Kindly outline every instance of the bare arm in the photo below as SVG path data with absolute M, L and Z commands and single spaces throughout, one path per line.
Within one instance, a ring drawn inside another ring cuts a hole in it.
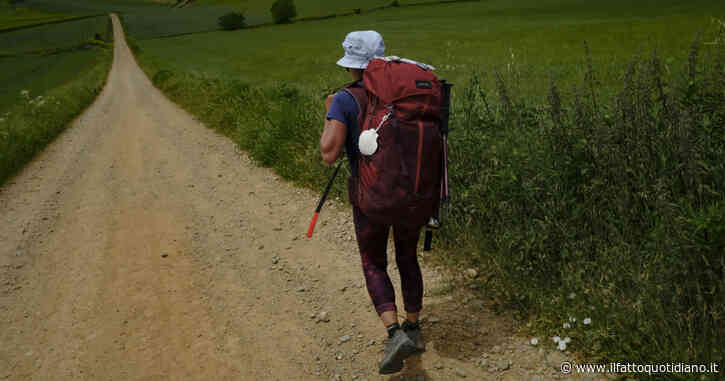
M 347 127 L 344 123 L 333 119 L 327 120 L 326 118 L 320 142 L 320 149 L 323 161 L 328 165 L 332 165 L 340 155 L 344 146 Z M 329 110 L 334 95 L 329 95 L 325 103 L 326 109 L 326 115 Z

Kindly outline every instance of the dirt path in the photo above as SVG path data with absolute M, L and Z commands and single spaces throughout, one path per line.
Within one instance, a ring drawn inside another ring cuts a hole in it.
M 381 355 L 383 334 L 364 288 L 347 206 L 332 201 L 325 209 L 315 237 L 308 241 L 303 234 L 317 195 L 280 182 L 272 172 L 254 167 L 231 141 L 205 128 L 155 90 L 137 66 L 125 42 L 118 20 L 113 17 L 116 42 L 113 66 L 106 87 L 94 104 L 61 136 L 0 192 L 0 380 L 260 380 L 381 379 L 375 366 Z M 402 373 L 385 379 L 447 380 L 452 378 L 526 380 L 558 379 L 561 374 L 550 365 L 562 359 L 527 344 L 525 339 L 514 337 L 511 320 L 497 317 L 463 291 L 453 291 L 430 266 L 424 266 L 427 285 L 424 329 L 430 348 L 422 357 L 412 358 Z M 321 312 L 327 312 L 330 321 L 319 321 Z

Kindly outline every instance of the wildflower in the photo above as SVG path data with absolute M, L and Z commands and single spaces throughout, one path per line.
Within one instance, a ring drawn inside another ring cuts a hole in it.
M 530 340 L 531 345 L 534 346 L 538 345 L 538 338 L 535 337 Z
M 575 317 L 571 317 L 571 315 L 568 320 L 569 320 L 569 322 L 573 324 L 574 323 L 575 323 L 577 319 Z
M 558 344 L 557 348 L 561 351 L 565 351 L 567 347 L 567 343 L 566 342 L 562 340 L 563 341 L 559 341 Z
M 566 337 L 561 340 L 562 341 L 567 344 L 570 342 L 571 342 L 571 338 L 570 337 Z
M 552 339 L 555 343 L 559 343 L 561 340 L 562 339 L 558 336 L 554 336 Z
M 29 96 L 29 91 L 27 90 L 22 90 L 20 93 L 22 97 L 28 98 Z
M 564 329 L 568 329 L 571 328 L 571 324 L 567 322 L 565 322 L 564 324 L 563 322 L 563 327 Z
M 570 293 L 568 297 L 570 300 L 575 298 L 576 296 L 576 294 L 572 292 L 573 293 Z
M 584 319 L 583 322 L 584 325 L 590 325 L 592 322 L 591 318 L 588 318 L 588 317 Z

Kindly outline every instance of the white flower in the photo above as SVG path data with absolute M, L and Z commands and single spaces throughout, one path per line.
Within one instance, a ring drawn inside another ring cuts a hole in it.
M 535 337 L 530 340 L 531 345 L 534 346 L 538 345 L 538 338 Z
M 584 319 L 583 322 L 584 325 L 590 325 L 592 322 L 591 318 L 588 318 L 588 317 Z
M 558 336 L 554 336 L 552 339 L 555 343 L 559 343 L 561 340 L 562 339 Z
M 564 341 L 562 342 L 569 344 L 567 343 L 571 342 L 571 338 L 570 337 L 566 337 L 564 338 L 560 341 Z
M 559 341 L 558 344 L 557 348 L 561 351 L 565 351 L 567 347 L 567 346 L 566 342 L 562 340 L 563 341 Z
M 569 294 L 568 298 L 570 299 L 574 299 L 576 296 L 576 294 L 572 292 L 572 293 Z
M 571 324 L 567 322 L 565 322 L 564 324 L 563 322 L 563 327 L 564 329 L 568 329 L 571 328 Z
M 575 323 L 577 319 L 575 317 L 571 317 L 571 315 L 568 320 L 569 320 L 570 323 Z

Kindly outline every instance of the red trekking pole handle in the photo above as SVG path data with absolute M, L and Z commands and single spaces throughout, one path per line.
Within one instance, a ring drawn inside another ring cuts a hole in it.
M 343 161 L 341 159 L 337 166 L 324 191 L 318 204 L 308 228 L 307 235 L 308 238 L 311 238 L 320 212 L 324 203 L 338 172 Z

